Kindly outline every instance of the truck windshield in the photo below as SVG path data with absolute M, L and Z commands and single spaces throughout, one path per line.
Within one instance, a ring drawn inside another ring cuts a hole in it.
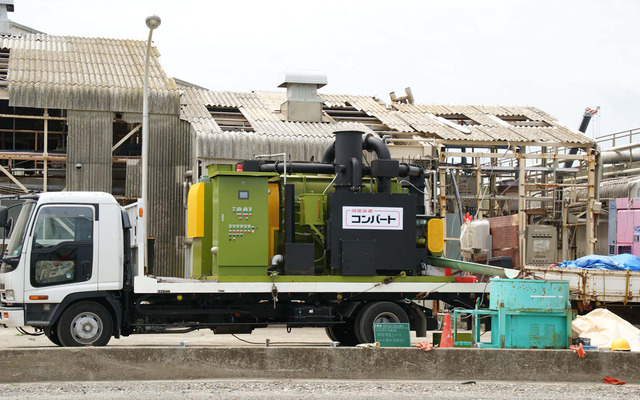
M 13 227 L 12 232 L 7 245 L 7 250 L 5 254 L 5 258 L 18 258 L 20 255 L 24 241 L 24 238 L 27 226 L 29 220 L 35 205 L 35 201 L 29 200 L 23 204 L 20 213 Z

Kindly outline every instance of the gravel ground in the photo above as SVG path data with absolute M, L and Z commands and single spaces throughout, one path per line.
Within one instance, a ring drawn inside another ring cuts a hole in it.
M 601 400 L 605 398 L 628 399 L 640 399 L 640 385 L 615 386 L 599 383 L 586 384 L 556 383 L 496 382 L 480 381 L 473 383 L 430 381 L 352 381 L 317 380 L 199 380 L 192 381 L 75 382 L 0 384 L 0 399 L 29 399 L 37 397 L 49 399 L 134 399 L 138 400 L 185 399 L 219 399 L 268 400 L 346 398 L 350 400 L 381 399 L 387 400 L 436 398 L 441 399 L 530 399 L 560 399 Z M 328 346 L 330 342 L 323 329 L 293 329 L 289 334 L 284 327 L 271 327 L 266 329 L 259 329 L 250 335 L 237 335 L 242 341 L 229 335 L 215 335 L 205 330 L 186 334 L 136 335 L 126 338 L 110 340 L 109 346 L 174 347 L 186 341 L 188 346 L 216 347 L 238 346 L 264 347 L 267 338 L 273 346 Z M 20 334 L 14 329 L 0 329 L 0 349 L 54 347 L 45 337 L 33 337 Z M 412 336 L 412 342 L 425 339 Z M 160 368 L 171 368 L 167 365 Z
M 60 383 L 0 384 L 0 396 L 4 399 L 25 399 L 38 397 L 49 399 L 129 399 L 134 398 L 138 400 L 183 399 L 233 399 L 254 400 L 276 399 L 280 400 L 295 399 L 347 398 L 353 400 L 386 399 L 420 399 L 427 398 L 468 400 L 469 399 L 535 399 L 564 400 L 568 399 L 599 400 L 605 398 L 628 399 L 640 399 L 640 385 L 615 386 L 604 384 L 534 383 L 478 382 L 477 383 L 409 381 L 405 382 L 391 381 L 368 381 L 268 380 L 238 380 L 234 381 L 209 380 L 205 381 L 175 381 Z

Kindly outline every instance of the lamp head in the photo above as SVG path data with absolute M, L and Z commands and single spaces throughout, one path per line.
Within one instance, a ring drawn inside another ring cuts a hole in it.
M 161 18 L 160 17 L 156 15 L 152 15 L 152 16 L 147 17 L 145 21 L 148 28 L 151 30 L 155 29 L 160 26 L 161 22 Z

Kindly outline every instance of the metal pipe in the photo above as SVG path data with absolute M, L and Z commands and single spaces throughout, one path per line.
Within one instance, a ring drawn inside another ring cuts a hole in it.
M 526 211 L 526 186 L 524 183 L 526 180 L 526 174 L 525 170 L 526 160 L 521 157 L 526 153 L 526 147 L 522 146 L 516 150 L 518 166 L 518 224 L 518 235 L 519 257 L 519 265 L 524 267 L 526 260 L 526 246 L 525 229 L 527 220 Z
M 285 212 L 285 243 L 295 243 L 295 186 L 291 184 L 284 186 L 285 190 L 284 206 Z
M 463 225 L 462 208 L 461 203 L 460 196 L 456 180 L 451 169 L 449 171 L 453 186 L 456 197 L 456 201 L 458 209 L 459 215 L 460 224 Z
M 260 172 L 270 172 L 283 173 L 286 171 L 289 173 L 306 173 L 329 174 L 335 174 L 335 167 L 331 164 L 305 163 L 295 163 L 287 162 L 289 163 L 276 162 L 274 163 L 267 163 L 261 164 L 258 168 Z
M 321 162 L 324 164 L 331 164 L 334 162 L 335 154 L 335 142 L 333 142 L 327 146 L 324 151 L 322 157 Z
M 617 171 L 612 171 L 604 173 L 603 174 L 604 177 L 615 176 L 622 174 L 622 175 L 635 174 L 640 172 L 640 168 L 634 168 L 632 169 L 628 169 Z M 586 178 L 586 176 L 585 176 L 581 178 Z
M 362 169 L 360 161 L 357 158 L 353 157 L 348 161 L 350 161 L 351 171 L 352 176 L 351 177 L 351 185 L 350 190 L 354 192 L 358 192 L 361 190 L 362 182 Z
M 148 175 L 149 153 L 149 117 L 148 102 L 149 90 L 148 86 L 149 74 L 149 63 L 153 30 L 160 25 L 160 18 L 156 16 L 151 16 L 146 18 L 146 24 L 149 29 L 149 33 L 146 50 L 145 58 L 143 82 L 143 99 L 142 122 L 142 156 L 141 199 L 138 200 L 138 215 L 139 219 L 138 226 L 138 236 L 137 240 L 138 250 L 138 258 L 137 265 L 138 267 L 137 276 L 143 276 L 148 264 L 147 239 L 148 235 L 147 230 L 147 226 L 149 210 L 147 207 L 148 199 Z
M 43 157 L 44 161 L 43 176 L 43 191 L 46 192 L 48 191 L 48 134 L 49 136 L 48 127 L 48 109 L 45 107 L 43 115 L 45 117 L 44 121 L 44 150 Z
M 640 147 L 640 142 L 633 142 L 635 143 L 631 143 L 624 145 L 612 147 L 608 149 L 607 150 L 607 151 L 612 152 L 617 152 L 622 150 L 626 150 L 634 148 Z
M 378 137 L 372 134 L 367 134 L 363 142 L 363 149 L 371 152 L 375 152 L 379 159 L 391 159 L 391 155 L 389 150 L 385 143 Z
M 336 191 L 345 190 L 351 190 L 355 184 L 351 179 L 357 174 L 362 175 L 361 167 L 362 163 L 362 132 L 358 131 L 339 131 L 335 133 L 335 163 L 342 168 L 336 170 L 337 176 L 335 182 Z M 354 157 L 358 162 L 355 164 L 351 161 Z M 353 168 L 358 168 L 358 171 L 353 171 Z
M 282 156 L 284 161 L 284 167 L 282 172 L 284 177 L 283 180 L 283 184 L 286 185 L 287 175 L 287 152 L 282 152 L 284 153 L 266 154 L 255 155 L 254 158 L 260 158 L 269 157 Z M 274 164 L 278 164 L 277 162 Z
M 403 177 L 406 176 L 419 176 L 423 173 L 423 169 L 420 167 L 411 165 L 404 163 L 400 163 L 399 168 L 399 176 Z
M 627 162 L 640 161 L 640 149 L 632 149 L 625 151 L 612 151 L 608 150 L 601 153 L 601 164 L 612 164 L 622 162 Z
M 514 201 L 518 200 L 519 196 L 497 195 L 485 195 L 482 200 L 504 200 L 509 201 L 513 200 Z M 553 202 L 555 198 L 548 196 L 542 196 L 538 197 L 534 196 L 525 196 L 526 200 L 530 201 Z M 465 195 L 463 194 L 458 197 L 462 200 L 472 200 L 477 199 L 477 195 Z M 446 199 L 456 199 L 456 195 L 446 195 Z
M 447 268 L 478 274 L 496 276 L 513 279 L 519 275 L 520 271 L 515 269 L 503 268 L 458 260 L 449 259 L 442 257 L 429 256 L 427 260 L 429 264 L 438 267 Z
M 597 107 L 595 111 L 589 108 L 586 108 L 579 128 L 579 132 L 584 133 L 586 132 L 587 128 L 592 117 L 594 115 L 598 112 L 600 107 Z M 570 149 L 569 154 L 573 155 L 578 153 L 579 148 L 574 147 Z M 564 167 L 567 168 L 571 168 L 573 164 L 573 160 L 569 161 L 566 161 Z
M 432 179 L 432 185 L 429 189 L 429 197 L 428 202 L 429 200 L 431 212 L 427 212 L 427 214 L 436 215 L 437 201 L 436 197 L 437 189 L 437 183 L 436 170 L 428 170 L 430 171 L 425 171 L 425 175 L 433 175 L 431 179 Z

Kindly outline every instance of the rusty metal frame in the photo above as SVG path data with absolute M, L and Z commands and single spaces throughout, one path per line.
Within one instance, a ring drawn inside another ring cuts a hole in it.
M 440 197 L 439 215 L 446 219 L 447 208 L 446 201 L 451 196 L 446 196 L 447 180 L 446 169 L 458 169 L 476 172 L 476 192 L 475 196 L 478 206 L 478 215 L 481 216 L 482 202 L 488 200 L 491 206 L 492 195 L 484 197 L 482 187 L 482 172 L 480 168 L 483 159 L 488 160 L 493 165 L 500 159 L 512 160 L 516 164 L 514 170 L 518 175 L 518 197 L 510 197 L 518 200 L 518 240 L 520 251 L 520 266 L 526 266 L 526 245 L 525 228 L 528 220 L 527 209 L 530 201 L 557 199 L 557 191 L 566 188 L 587 188 L 587 199 L 584 199 L 586 207 L 586 221 L 580 224 L 569 223 L 569 205 L 565 200 L 558 210 L 554 202 L 554 210 L 559 211 L 561 216 L 557 222 L 561 229 L 562 245 L 561 255 L 563 259 L 568 259 L 570 246 L 568 238 L 578 225 L 586 225 L 586 254 L 594 254 L 596 242 L 594 204 L 598 198 L 598 191 L 596 187 L 596 149 L 594 144 L 578 144 L 574 146 L 583 150 L 582 154 L 560 154 L 558 150 L 574 144 L 562 143 L 528 143 L 447 141 L 433 140 L 437 147 L 440 164 L 438 168 Z M 580 183 L 558 181 L 556 170 L 560 161 L 566 160 L 582 161 L 587 167 L 587 183 Z M 446 166 L 446 159 L 463 157 L 472 158 L 474 166 Z M 549 167 L 549 171 L 527 170 L 527 161 L 539 160 L 541 165 Z M 459 148 L 479 148 L 480 152 L 451 150 L 448 146 Z M 543 151 L 539 153 L 528 153 L 527 151 L 531 146 L 540 147 Z M 510 151 L 496 151 L 498 147 L 507 145 Z M 495 185 L 495 179 L 490 178 L 496 175 L 489 171 L 490 184 Z

